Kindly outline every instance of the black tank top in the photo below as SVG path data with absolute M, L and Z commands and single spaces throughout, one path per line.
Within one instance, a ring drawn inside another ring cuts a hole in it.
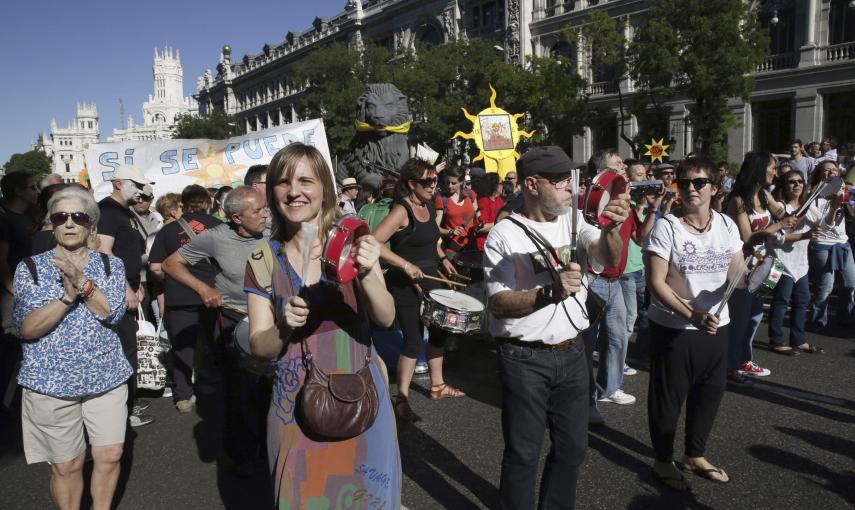
M 408 215 L 409 223 L 407 227 L 393 234 L 389 241 L 391 250 L 395 253 L 409 262 L 418 266 L 426 275 L 437 276 L 438 257 L 437 252 L 437 244 L 440 237 L 439 227 L 436 223 L 436 212 L 434 204 L 430 202 L 426 203 L 429 214 L 428 221 L 420 222 L 416 219 L 411 207 L 405 200 L 397 201 L 404 207 Z M 395 301 L 396 307 L 405 306 L 418 306 L 419 298 L 410 278 L 400 269 L 392 266 L 386 275 L 387 286 Z M 426 291 L 439 287 L 439 283 L 424 279 L 418 282 L 421 288 Z

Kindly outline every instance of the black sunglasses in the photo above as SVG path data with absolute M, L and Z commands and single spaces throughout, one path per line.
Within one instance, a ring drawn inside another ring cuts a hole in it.
M 676 183 L 679 189 L 688 190 L 690 183 L 694 188 L 695 190 L 699 191 L 705 187 L 712 182 L 710 178 L 700 178 L 688 179 L 685 178 L 681 179 L 677 179 Z
M 792 186 L 799 185 L 803 185 L 804 183 L 804 181 L 800 179 L 796 179 L 798 180 L 789 180 L 788 179 L 787 184 Z
M 54 227 L 58 227 L 65 224 L 70 216 L 74 223 L 80 226 L 89 226 L 91 222 L 90 216 L 88 214 L 81 212 L 75 212 L 71 213 L 65 212 L 58 212 L 50 215 L 49 219 Z
M 413 181 L 417 183 L 421 186 L 424 187 L 428 187 L 432 186 L 436 184 L 438 180 L 435 176 L 431 178 L 419 179 L 410 179 Z

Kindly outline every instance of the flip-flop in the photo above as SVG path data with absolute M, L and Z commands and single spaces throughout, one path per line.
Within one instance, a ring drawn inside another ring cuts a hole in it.
M 671 489 L 680 492 L 691 492 L 692 488 L 685 476 L 679 473 L 679 477 L 673 477 L 660 474 L 653 469 L 652 468 L 652 473 L 655 479 L 656 479 Z
M 777 354 L 789 356 L 792 356 L 796 354 L 796 350 L 790 347 L 784 346 L 774 346 L 770 347 L 770 351 Z
M 822 354 L 825 352 L 823 348 L 810 343 L 806 343 L 809 348 L 805 349 L 800 346 L 793 349 L 802 353 L 815 354 Z M 801 344 L 804 345 L 806 344 Z
M 676 467 L 682 471 L 693 474 L 707 480 L 722 484 L 729 483 L 730 479 L 726 472 L 720 468 L 701 468 L 693 466 L 687 463 L 679 462 L 675 462 Z M 713 474 L 717 474 L 721 476 L 728 476 L 728 480 L 725 481 L 714 477 Z

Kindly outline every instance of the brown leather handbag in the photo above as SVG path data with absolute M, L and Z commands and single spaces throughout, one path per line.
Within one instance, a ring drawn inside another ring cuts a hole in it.
M 298 415 L 305 432 L 310 432 L 325 439 L 338 440 L 350 439 L 363 433 L 374 423 L 379 409 L 379 400 L 370 369 L 370 357 L 366 354 L 364 367 L 352 374 L 327 374 L 314 363 L 305 343 L 303 341 L 308 372 L 298 396 Z M 371 343 L 368 347 L 370 353 Z

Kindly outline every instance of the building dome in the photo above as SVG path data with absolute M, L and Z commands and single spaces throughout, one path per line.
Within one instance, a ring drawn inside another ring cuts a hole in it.
M 224 56 L 230 56 L 231 52 L 231 47 L 228 45 L 224 45 L 222 49 L 222 52 Z

